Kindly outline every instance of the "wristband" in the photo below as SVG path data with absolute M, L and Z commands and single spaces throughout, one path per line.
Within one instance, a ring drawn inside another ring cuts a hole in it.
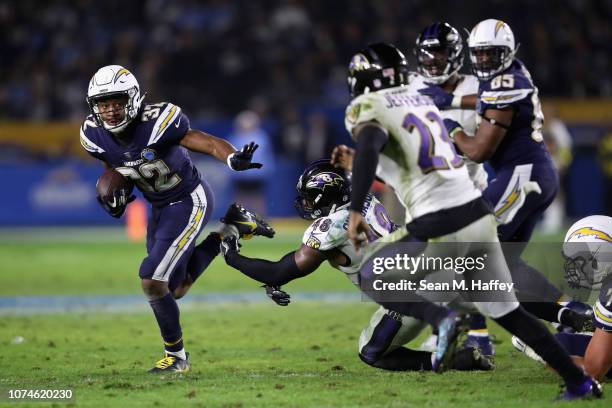
M 453 99 L 452 99 L 450 107 L 453 108 L 460 109 L 461 107 L 462 95 L 459 95 L 453 94 Z
M 226 162 L 228 166 L 231 170 L 234 170 L 231 164 L 231 160 L 235 154 L 236 153 L 232 153 L 227 157 Z

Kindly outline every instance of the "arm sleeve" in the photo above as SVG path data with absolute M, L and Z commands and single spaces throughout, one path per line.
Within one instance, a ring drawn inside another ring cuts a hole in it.
M 286 255 L 276 262 L 260 259 L 247 258 L 235 252 L 229 254 L 226 258 L 226 263 L 253 279 L 265 284 L 275 286 L 280 286 L 295 279 L 308 275 L 298 268 L 294 257 L 295 251 Z
M 361 212 L 363 208 L 363 204 L 372 184 L 374 180 L 380 152 L 387 142 L 389 137 L 385 130 L 379 126 L 373 124 L 362 127 L 356 136 L 357 140 L 357 146 L 354 160 L 350 209 L 354 211 Z

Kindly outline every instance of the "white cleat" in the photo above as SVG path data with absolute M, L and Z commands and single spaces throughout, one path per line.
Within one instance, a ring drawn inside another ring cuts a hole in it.
M 545 364 L 544 360 L 531 348 L 522 341 L 522 340 L 515 336 L 512 336 L 512 345 L 519 351 L 523 353 L 528 357 L 542 364 Z

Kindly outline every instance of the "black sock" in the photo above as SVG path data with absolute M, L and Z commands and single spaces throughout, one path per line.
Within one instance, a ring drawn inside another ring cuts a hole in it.
M 377 361 L 388 349 L 392 343 L 394 338 L 398 332 L 402 325 L 402 316 L 394 312 L 387 312 L 376 325 L 368 342 L 361 348 L 360 353 L 362 360 L 368 363 Z
M 360 353 L 360 357 L 363 361 L 372 366 L 378 368 L 395 371 L 418 371 L 423 370 L 428 371 L 432 370 L 431 356 L 430 352 L 412 350 L 407 348 L 400 347 L 388 353 L 374 361 L 367 361 Z
M 554 323 L 558 322 L 558 317 L 559 311 L 564 307 L 554 302 L 525 302 L 520 304 L 526 311 L 539 318 Z
M 154 313 L 159 326 L 162 337 L 165 345 L 165 349 L 170 352 L 177 352 L 183 349 L 182 333 L 180 323 L 180 312 L 176 301 L 171 293 L 167 293 L 164 297 L 149 301 Z
M 379 304 L 388 309 L 396 312 L 402 315 L 414 317 L 415 318 L 426 322 L 436 329 L 442 319 L 448 315 L 450 309 L 430 302 L 423 299 L 423 302 L 379 302 Z
M 534 268 L 518 257 L 507 258 L 508 266 L 510 270 L 511 276 L 517 290 L 517 296 L 520 303 L 546 301 L 555 302 L 563 296 L 558 288 L 552 284 L 548 278 L 541 272 Z
M 221 239 L 219 234 L 215 232 L 211 232 L 200 244 L 196 246 L 187 266 L 187 273 L 193 282 L 195 282 L 214 259 L 219 254 Z
M 495 320 L 499 324 L 505 329 L 518 337 L 529 346 L 550 366 L 558 372 L 560 376 L 564 379 L 568 387 L 575 388 L 582 384 L 585 380 L 585 376 L 582 370 L 575 365 L 563 347 L 541 322 L 528 313 L 520 306 L 517 309 Z
M 471 318 L 470 325 L 470 330 L 486 330 L 487 328 L 486 323 L 486 319 L 483 315 L 478 313 L 474 313 Z

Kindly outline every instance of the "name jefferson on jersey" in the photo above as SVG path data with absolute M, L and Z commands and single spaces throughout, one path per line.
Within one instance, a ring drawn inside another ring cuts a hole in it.
M 346 110 L 345 123 L 347 129 L 354 138 L 353 129 L 363 123 L 377 122 L 388 134 L 390 138 L 379 156 L 378 176 L 393 188 L 406 209 L 407 222 L 422 215 L 464 204 L 480 196 L 480 192 L 470 179 L 462 158 L 458 156 L 442 122 L 441 114 L 429 97 L 413 93 L 406 87 L 396 87 L 361 95 L 353 100 Z
M 191 160 L 186 149 L 179 144 L 190 128 L 189 119 L 178 106 L 165 102 L 145 105 L 140 115 L 129 126 L 126 132 L 130 132 L 125 143 L 120 142 L 113 134 L 102 127 L 97 126 L 92 115 L 88 116 L 81 127 L 80 132 L 81 145 L 92 156 L 109 164 L 126 177 L 130 178 L 143 193 L 147 200 L 156 205 L 162 205 L 179 200 L 193 191 L 200 182 L 200 175 Z

